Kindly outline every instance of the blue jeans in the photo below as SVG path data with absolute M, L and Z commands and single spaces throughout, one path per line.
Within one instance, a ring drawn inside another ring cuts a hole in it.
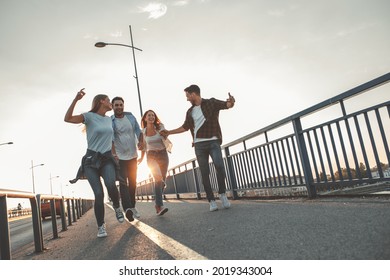
M 84 173 L 87 178 L 90 185 L 93 191 L 95 198 L 94 209 L 96 221 L 98 226 L 101 226 L 104 222 L 105 211 L 104 208 L 104 194 L 102 182 L 100 177 L 102 177 L 107 190 L 108 194 L 111 199 L 113 203 L 114 208 L 119 208 L 119 193 L 115 183 L 116 181 L 116 169 L 115 164 L 112 159 L 106 158 L 102 158 L 99 166 L 94 165 L 89 156 L 89 152 L 85 155 L 87 156 L 84 165 Z
M 152 151 L 147 151 L 147 162 L 148 166 L 152 173 L 155 183 L 154 194 L 155 192 L 155 204 L 158 206 L 163 206 L 163 190 L 169 163 L 169 158 L 166 150 Z
M 226 188 L 225 177 L 226 177 L 224 164 L 222 156 L 221 147 L 218 140 L 210 140 L 212 141 L 207 141 L 195 143 L 195 152 L 196 156 L 199 166 L 202 178 L 202 182 L 205 190 L 208 201 L 215 200 L 215 198 L 211 186 L 210 178 L 209 176 L 210 174 L 209 157 L 211 157 L 216 171 L 218 186 L 218 193 L 221 194 L 226 192 Z
M 120 172 L 121 178 L 125 181 L 120 181 L 120 193 L 122 205 L 124 211 L 129 208 L 134 208 L 136 203 L 135 198 L 136 187 L 137 171 L 137 158 L 129 160 L 119 160 Z

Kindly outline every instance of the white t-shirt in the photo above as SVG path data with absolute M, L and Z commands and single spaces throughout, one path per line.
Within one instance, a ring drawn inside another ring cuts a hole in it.
M 146 136 L 146 127 L 143 131 L 146 143 L 146 151 L 157 150 L 162 150 L 166 148 L 162 139 L 162 136 L 158 133 L 160 132 L 156 132 L 156 134 L 152 136 Z M 161 124 L 160 131 L 165 130 L 164 125 Z
M 212 140 L 217 139 L 219 139 L 217 137 L 207 138 L 197 138 L 197 132 L 204 123 L 206 120 L 201 109 L 201 107 L 199 104 L 198 106 L 194 106 L 191 113 L 194 121 L 194 143 L 195 143 Z
M 106 116 L 102 116 L 96 113 L 90 112 L 86 112 L 88 113 L 83 113 L 84 119 L 84 124 L 86 125 L 87 143 L 88 149 L 97 152 L 104 153 L 109 151 L 112 149 L 113 133 L 112 122 L 110 117 Z
M 125 115 L 123 118 L 115 118 L 115 124 L 114 143 L 117 156 L 121 160 L 129 160 L 138 157 L 136 145 L 136 139 L 134 131 L 130 121 Z

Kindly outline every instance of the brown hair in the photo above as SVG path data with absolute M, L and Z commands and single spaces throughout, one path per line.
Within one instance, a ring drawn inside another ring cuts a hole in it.
M 146 117 L 149 112 L 150 112 L 154 113 L 155 117 L 155 119 L 154 124 L 157 130 L 159 130 L 161 125 L 161 122 L 156 113 L 152 110 L 147 110 L 143 115 L 141 121 L 141 127 L 144 128 L 148 125 L 147 124 Z

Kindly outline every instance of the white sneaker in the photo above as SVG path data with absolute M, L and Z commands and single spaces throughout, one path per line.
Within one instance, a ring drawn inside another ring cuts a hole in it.
M 105 225 L 103 222 L 103 225 L 99 227 L 98 228 L 98 232 L 97 237 L 102 238 L 100 237 L 105 237 L 107 236 L 106 227 L 105 229 Z
M 135 208 L 130 208 L 131 212 L 132 210 L 133 216 L 133 217 L 139 219 L 141 216 L 137 209 Z
M 231 204 L 228 199 L 226 195 L 226 193 L 222 193 L 221 195 L 220 193 L 220 198 L 222 205 L 223 208 L 227 209 L 231 207 Z
M 216 200 L 212 200 L 209 202 L 210 206 L 210 212 L 217 211 L 218 209 L 217 205 L 215 201 Z

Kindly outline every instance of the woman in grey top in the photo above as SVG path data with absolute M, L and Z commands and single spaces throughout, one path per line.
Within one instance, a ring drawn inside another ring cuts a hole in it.
M 113 137 L 113 131 L 111 118 L 105 115 L 108 111 L 112 110 L 112 106 L 107 95 L 100 94 L 94 97 L 91 111 L 77 115 L 73 115 L 73 113 L 76 103 L 84 97 L 85 93 L 83 87 L 77 94 L 66 113 L 64 118 L 65 122 L 73 123 L 77 124 L 84 123 L 86 128 L 87 140 L 88 147 L 85 155 L 82 160 L 81 172 L 88 180 L 94 193 L 95 198 L 94 209 L 96 219 L 98 227 L 98 237 L 103 237 L 107 236 L 104 220 L 104 192 L 100 177 L 102 177 L 114 207 L 117 219 L 121 223 L 125 220 L 119 204 L 119 195 L 118 190 L 115 184 L 116 178 L 116 162 L 111 152 Z

